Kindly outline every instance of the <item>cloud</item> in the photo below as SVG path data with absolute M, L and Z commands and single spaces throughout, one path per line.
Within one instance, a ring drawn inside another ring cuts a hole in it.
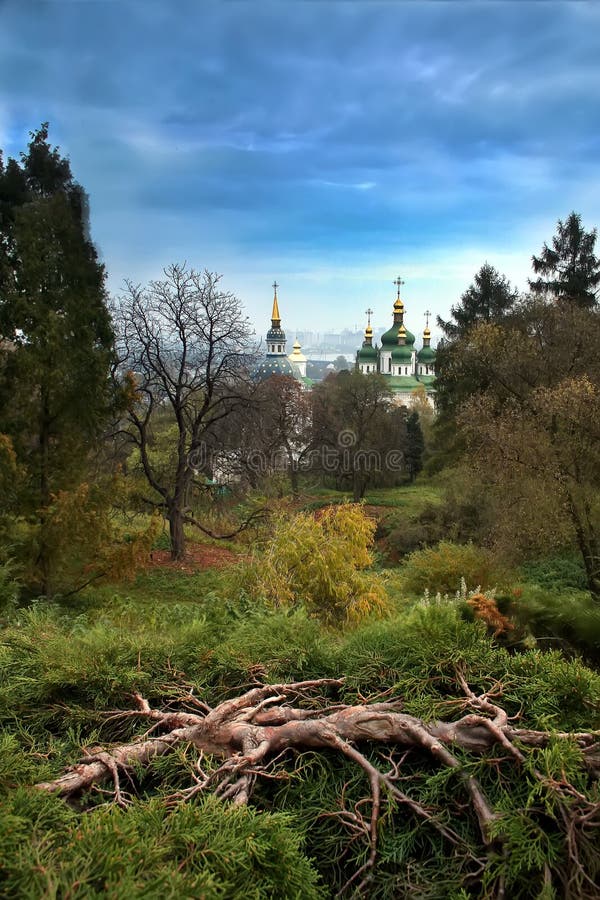
M 37 3 L 34 14 L 16 0 L 0 5 L 0 134 L 3 148 L 14 155 L 25 146 L 29 130 L 50 119 L 51 137 L 70 155 L 74 173 L 90 193 L 93 234 L 101 249 L 114 287 L 125 274 L 142 281 L 174 257 L 228 272 L 257 317 L 273 276 L 288 284 L 298 311 L 331 327 L 356 308 L 399 266 L 410 275 L 416 304 L 433 304 L 444 315 L 486 258 L 522 280 L 531 255 L 552 235 L 557 218 L 579 208 L 589 228 L 600 220 L 599 140 L 595 123 L 600 74 L 597 46 L 600 6 L 525 2 L 447 3 L 329 2 L 293 4 L 273 2 L 151 2 Z

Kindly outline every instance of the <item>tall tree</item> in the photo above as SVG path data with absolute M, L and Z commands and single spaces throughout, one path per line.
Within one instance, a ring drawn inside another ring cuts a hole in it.
M 584 308 L 592 308 L 597 304 L 600 281 L 600 261 L 594 252 L 597 235 L 596 229 L 587 232 L 583 227 L 580 215 L 573 211 L 564 222 L 558 221 L 557 230 L 550 247 L 545 243 L 539 256 L 532 256 L 533 270 L 541 277 L 529 281 L 531 291 L 535 294 L 552 298 L 556 301 L 573 303 Z
M 423 432 L 421 426 L 418 412 L 414 410 L 408 414 L 406 421 L 406 433 L 407 443 L 405 455 L 407 468 L 411 481 L 414 481 L 416 477 L 423 468 L 423 458 L 425 447 Z
M 436 352 L 436 403 L 437 415 L 433 430 L 432 453 L 427 465 L 430 470 L 435 470 L 456 462 L 464 451 L 463 435 L 456 429 L 456 412 L 463 402 L 486 383 L 489 376 L 486 367 L 480 364 L 476 355 L 467 353 L 472 333 L 481 323 L 496 323 L 505 320 L 511 313 L 518 299 L 518 293 L 504 276 L 486 262 L 476 274 L 473 282 L 462 295 L 458 304 L 451 307 L 451 317 L 446 321 L 438 317 L 438 325 L 443 329 L 445 337 L 438 344 Z M 464 365 L 467 358 L 470 366 Z
M 22 498 L 21 513 L 38 516 L 38 559 L 42 591 L 49 592 L 49 555 L 43 528 L 54 495 L 77 484 L 90 450 L 110 410 L 109 373 L 113 358 L 113 333 L 105 290 L 105 273 L 89 235 L 87 198 L 82 187 L 74 181 L 68 160 L 48 143 L 48 125 L 31 134 L 27 153 L 22 153 L 20 163 L 10 158 L 6 165 L 0 163 L 0 336 L 8 348 L 0 375 L 0 402 L 5 431 L 11 436 L 19 461 L 27 468 L 27 492 Z
M 137 448 L 141 465 L 150 489 L 146 501 L 161 510 L 169 522 L 172 557 L 179 560 L 185 553 L 185 523 L 209 532 L 193 514 L 191 499 L 197 475 L 206 463 L 207 435 L 215 424 L 247 401 L 248 393 L 245 375 L 251 347 L 251 327 L 240 302 L 234 295 L 219 289 L 220 276 L 206 271 L 200 273 L 185 265 L 173 264 L 164 269 L 164 279 L 153 281 L 144 289 L 129 282 L 116 312 L 120 371 L 129 373 L 129 404 L 122 432 Z M 169 463 L 153 459 L 152 448 L 157 421 L 164 427 L 166 417 L 170 421 L 175 435 Z
M 438 326 L 443 329 L 446 339 L 451 340 L 465 336 L 472 327 L 483 322 L 498 321 L 513 308 L 518 299 L 518 292 L 511 286 L 509 281 L 492 266 L 486 262 L 476 274 L 473 282 L 462 295 L 458 304 L 451 306 L 451 318 L 447 320 L 437 317 Z

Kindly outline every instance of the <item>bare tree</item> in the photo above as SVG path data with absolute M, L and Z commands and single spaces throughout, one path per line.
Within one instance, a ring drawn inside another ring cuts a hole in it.
M 220 276 L 206 271 L 199 273 L 183 264 L 173 264 L 164 269 L 164 279 L 150 282 L 146 289 L 129 282 L 116 310 L 117 342 L 121 375 L 129 382 L 126 423 L 120 430 L 138 448 L 141 466 L 152 492 L 149 502 L 161 509 L 169 522 L 172 558 L 181 559 L 185 552 L 184 524 L 192 524 L 209 534 L 213 534 L 194 517 L 190 501 L 197 475 L 204 465 L 204 437 L 209 429 L 245 401 L 248 365 L 251 349 L 252 329 L 240 302 L 234 295 L 219 289 Z M 174 428 L 174 446 L 167 465 L 152 454 L 153 432 L 157 422 L 166 418 Z

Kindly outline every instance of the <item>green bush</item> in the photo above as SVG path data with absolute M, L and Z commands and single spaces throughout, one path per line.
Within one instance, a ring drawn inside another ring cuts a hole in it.
M 600 664 L 600 605 L 588 592 L 572 588 L 554 591 L 536 584 L 526 583 L 515 589 L 511 609 L 511 616 L 518 626 L 536 639 L 544 647 L 560 647 L 571 652 L 581 653 L 590 661 Z
M 558 591 L 565 589 L 575 589 L 585 591 L 587 587 L 586 574 L 581 559 L 570 556 L 558 556 L 527 563 L 521 566 L 521 571 L 526 581 L 534 583 L 547 590 Z
M 11 560 L 0 562 L 0 615 L 5 615 L 15 608 L 20 594 L 20 584 L 17 578 L 14 566 Z
M 441 541 L 436 546 L 416 551 L 409 555 L 402 567 L 405 590 L 418 594 L 428 591 L 432 593 L 453 594 L 460 590 L 462 577 L 466 581 L 468 588 L 492 589 L 506 580 L 507 574 L 498 563 L 492 552 L 486 549 L 477 547 L 473 544 L 457 544 L 447 541 Z
M 317 900 L 326 896 L 313 867 L 302 851 L 303 835 L 290 816 L 236 808 L 208 797 L 190 805 L 180 804 L 170 811 L 160 799 L 136 802 L 129 810 L 99 808 L 81 817 L 56 798 L 20 788 L 4 803 L 0 820 L 0 842 L 3 850 L 0 865 L 0 896 L 26 898 L 54 897 L 111 898 L 115 900 L 201 898 L 208 900 L 265 900 L 279 897 L 300 900 Z
M 586 731 L 599 727 L 600 674 L 558 652 L 510 652 L 489 637 L 482 623 L 465 621 L 460 601 L 414 602 L 387 618 L 360 623 L 350 631 L 325 629 L 305 609 L 229 608 L 216 595 L 183 603 L 183 580 L 172 572 L 177 603 L 129 601 L 99 592 L 105 603 L 71 618 L 47 604 L 20 614 L 2 631 L 0 658 L 0 897 L 11 897 L 208 898 L 315 898 L 334 896 L 368 856 L 368 843 L 340 812 L 368 811 L 369 782 L 364 771 L 335 752 L 321 751 L 285 755 L 276 778 L 259 779 L 249 809 L 236 809 L 199 796 L 187 805 L 164 805 L 165 797 L 190 784 L 197 756 L 189 746 L 156 760 L 148 772 L 134 775 L 139 798 L 125 812 L 102 805 L 107 796 L 91 791 L 73 809 L 59 799 L 31 790 L 30 785 L 56 776 L 81 756 L 81 748 L 127 740 L 146 729 L 144 723 L 103 716 L 106 710 L 131 707 L 131 691 L 141 690 L 155 706 L 176 699 L 184 684 L 193 685 L 196 695 L 212 705 L 259 681 L 345 675 L 344 685 L 329 697 L 334 702 L 358 703 L 398 699 L 403 711 L 426 718 L 452 719 L 463 713 L 465 697 L 455 678 L 460 668 L 474 692 L 503 687 L 502 704 L 519 728 Z M 495 748 L 482 757 L 455 750 L 465 770 L 476 777 L 499 818 L 494 826 L 511 853 L 494 858 L 482 876 L 478 861 L 486 852 L 459 773 L 446 769 L 424 752 L 412 750 L 402 762 L 402 790 L 457 833 L 461 843 L 453 848 L 432 825 L 403 805 L 383 803 L 378 832 L 378 863 L 367 893 L 373 900 L 466 898 L 492 896 L 485 879 L 502 871 L 508 897 L 529 900 L 541 896 L 550 869 L 554 886 L 568 867 L 566 831 L 553 806 L 552 784 L 566 775 L 583 794 L 590 789 L 576 744 L 560 741 L 532 754 L 532 764 L 549 776 L 547 787 Z M 390 748 L 361 744 L 360 749 L 377 765 L 388 770 Z M 160 592 L 168 596 L 168 575 L 162 573 Z M 204 757 L 207 771 L 219 761 Z M 594 874 L 587 856 L 583 865 Z

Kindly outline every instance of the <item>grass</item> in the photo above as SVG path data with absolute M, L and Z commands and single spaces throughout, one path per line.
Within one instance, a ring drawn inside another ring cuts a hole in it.
M 401 510 L 409 516 L 417 516 L 427 505 L 440 503 L 442 499 L 442 488 L 428 483 L 417 483 L 394 487 L 372 488 L 366 492 L 364 500 L 366 504 L 374 506 Z M 319 486 L 317 487 L 307 487 L 303 496 L 313 498 L 305 502 L 304 508 L 318 508 L 325 505 L 352 501 L 352 495 L 351 491 L 339 491 Z

